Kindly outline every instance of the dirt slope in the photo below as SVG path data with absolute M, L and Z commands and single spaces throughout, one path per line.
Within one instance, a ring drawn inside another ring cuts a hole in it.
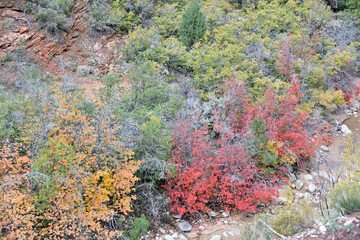
M 70 8 L 70 18 L 74 20 L 68 27 L 68 32 L 63 33 L 64 40 L 58 42 L 50 36 L 45 35 L 36 22 L 36 16 L 29 14 L 25 14 L 22 8 L 22 1 L 8 0 L 0 0 L 0 59 L 5 59 L 8 54 L 20 48 L 24 48 L 36 62 L 40 64 L 42 70 L 46 73 L 51 73 L 55 78 L 60 77 L 66 74 L 75 78 L 80 85 L 87 89 L 90 95 L 90 90 L 99 88 L 101 86 L 100 82 L 94 79 L 98 78 L 106 73 L 121 73 L 127 70 L 123 65 L 121 48 L 125 44 L 126 34 L 112 34 L 93 36 L 90 35 L 90 28 L 86 18 L 86 14 L 88 10 L 84 2 L 80 0 L 76 0 Z

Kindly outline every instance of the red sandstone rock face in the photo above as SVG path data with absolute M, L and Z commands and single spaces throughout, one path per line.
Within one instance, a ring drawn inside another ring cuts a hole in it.
M 63 35 L 64 40 L 58 42 L 51 38 L 51 36 L 46 36 L 37 26 L 36 17 L 32 15 L 24 14 L 21 8 L 21 1 L 15 0 L 0 0 L 0 58 L 4 57 L 8 53 L 20 47 L 25 47 L 30 54 L 38 61 L 45 72 L 53 73 L 55 76 L 59 76 L 63 73 L 64 69 L 59 66 L 59 62 L 71 62 L 72 66 L 88 65 L 94 68 L 94 74 L 104 74 L 117 68 L 113 66 L 122 57 L 121 48 L 124 43 L 122 35 L 118 34 L 114 34 L 96 38 L 89 36 L 89 25 L 86 19 L 87 7 L 82 0 L 76 0 L 70 8 L 70 12 L 73 22 L 68 26 L 69 31 Z M 68 69 L 70 74 L 75 70 Z

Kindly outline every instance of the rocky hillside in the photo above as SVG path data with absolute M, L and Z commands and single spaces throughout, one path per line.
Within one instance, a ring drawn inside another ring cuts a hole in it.
M 40 28 L 35 15 L 24 13 L 24 3 L 21 1 L 13 1 L 5 0 L 0 2 L 0 25 L 2 26 L 0 30 L 0 56 L 3 60 L 10 53 L 18 49 L 25 49 L 29 54 L 30 58 L 34 59 L 41 67 L 44 72 L 53 74 L 54 77 L 60 77 L 64 75 L 69 75 L 77 79 L 84 88 L 89 89 L 99 89 L 101 85 L 96 78 L 107 73 L 121 73 L 129 70 L 123 66 L 121 47 L 125 44 L 126 34 L 113 33 L 105 35 L 91 36 L 89 24 L 86 17 L 87 7 L 83 1 L 79 0 L 72 3 L 69 9 L 69 18 L 73 19 L 67 30 L 62 35 L 64 39 L 58 40 L 54 39 L 51 35 L 47 34 Z M 11 81 L 15 76 L 7 78 Z

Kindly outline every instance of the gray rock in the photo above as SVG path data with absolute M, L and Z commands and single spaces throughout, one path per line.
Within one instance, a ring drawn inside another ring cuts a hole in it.
M 307 181 L 313 181 L 313 176 L 309 174 L 305 174 L 307 175 L 304 175 L 304 179 Z
M 88 76 L 94 73 L 93 68 L 89 66 L 83 65 L 79 65 L 81 66 L 78 66 L 76 70 L 76 74 L 79 76 Z
M 288 164 L 285 164 L 285 166 L 289 173 L 293 173 L 293 169 L 292 165 Z
M 295 182 L 297 179 L 295 175 L 296 174 L 290 173 L 290 178 L 291 182 Z
M 222 213 L 222 217 L 227 218 L 229 217 L 229 213 L 223 212 Z
M 344 135 L 348 135 L 352 133 L 352 131 L 344 124 L 342 125 L 341 126 L 341 131 Z
M 320 148 L 321 150 L 325 152 L 329 152 L 329 148 L 326 146 L 322 145 Z
M 308 189 L 307 189 L 310 193 L 314 193 L 316 190 L 316 186 L 315 185 L 311 183 L 308 187 Z
M 330 180 L 330 177 L 328 173 L 324 171 L 319 171 L 319 173 L 320 177 L 321 177 L 325 180 Z
M 303 183 L 301 180 L 296 180 L 295 184 L 295 188 L 298 190 L 301 190 L 304 184 Z
M 176 219 L 181 219 L 181 216 L 179 215 L 171 215 Z
M 214 211 L 211 211 L 208 213 L 209 217 L 216 217 L 217 215 L 218 214 Z
M 164 238 L 166 240 L 174 240 L 174 238 L 173 237 L 169 235 L 165 235 Z
M 304 195 L 303 193 L 296 192 L 298 193 L 295 193 L 295 197 L 296 196 L 300 199 L 301 199 L 305 196 Z
M 344 112 L 349 115 L 353 114 L 352 113 L 352 110 L 350 109 L 345 109 Z
M 199 226 L 199 230 L 202 231 L 206 230 L 205 229 L 205 227 L 203 226 Z
M 222 239 L 221 235 L 216 235 L 212 236 L 209 240 L 221 240 Z
M 167 233 L 166 232 L 163 228 L 159 228 L 159 231 L 163 234 Z
M 178 226 L 181 231 L 186 232 L 190 232 L 192 229 L 192 227 L 189 222 L 185 221 L 178 223 Z
M 285 197 L 277 197 L 279 198 L 274 197 L 275 203 L 279 205 L 282 205 L 286 204 L 287 200 Z

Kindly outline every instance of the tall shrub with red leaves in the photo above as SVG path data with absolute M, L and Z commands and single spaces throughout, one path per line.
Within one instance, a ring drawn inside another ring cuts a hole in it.
M 269 167 L 277 169 L 285 163 L 293 164 L 296 160 L 299 164 L 310 158 L 318 146 L 326 141 L 326 135 L 318 131 L 313 131 L 316 122 L 310 117 L 309 113 L 302 110 L 299 103 L 299 82 L 296 75 L 291 75 L 293 85 L 282 96 L 278 96 L 269 88 L 266 92 L 264 98 L 256 101 L 252 101 L 243 83 L 240 83 L 234 78 L 226 83 L 225 92 L 230 100 L 225 102 L 226 108 L 225 113 L 215 116 L 213 126 L 194 127 L 189 123 L 179 121 L 173 136 L 172 162 L 176 168 L 170 177 L 167 187 L 173 212 L 182 215 L 186 213 L 192 214 L 197 211 L 208 211 L 215 206 L 219 206 L 228 210 L 254 212 L 259 201 L 267 203 L 277 194 L 276 186 L 281 174 L 264 174 L 266 169 L 269 165 L 264 163 L 250 148 L 258 148 L 254 151 L 271 154 L 278 160 Z M 249 139 L 248 143 L 256 140 L 257 136 L 254 131 L 253 124 L 256 119 L 261 119 L 265 123 L 264 144 L 255 146 L 248 146 L 240 139 Z M 223 126 L 231 126 L 229 130 L 223 130 L 228 128 Z
M 169 180 L 168 193 L 171 199 L 172 211 L 181 215 L 188 213 L 192 214 L 197 211 L 208 211 L 213 207 L 220 205 L 227 210 L 248 211 L 253 213 L 256 209 L 255 205 L 261 201 L 268 204 L 270 197 L 276 195 L 276 189 L 268 187 L 265 180 L 259 181 L 259 176 L 260 172 L 255 163 L 246 153 L 244 148 L 241 143 L 231 143 L 235 140 L 233 134 L 225 132 L 222 133 L 219 139 L 215 140 L 210 138 L 209 130 L 204 127 L 193 129 L 190 124 L 180 121 L 174 133 L 174 148 L 172 152 L 172 161 L 176 168 L 174 176 Z M 268 181 L 274 184 L 275 182 L 270 178 Z

